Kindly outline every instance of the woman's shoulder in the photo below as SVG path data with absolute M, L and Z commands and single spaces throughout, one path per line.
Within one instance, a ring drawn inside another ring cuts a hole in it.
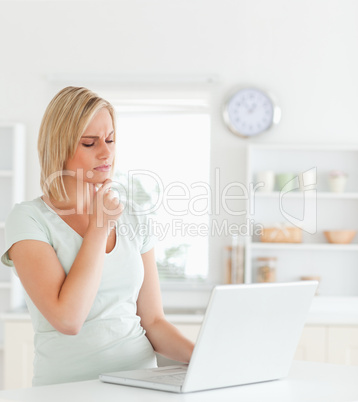
M 5 224 L 6 231 L 13 230 L 28 232 L 30 232 L 34 230 L 38 231 L 39 230 L 47 232 L 47 228 L 48 224 L 46 216 L 46 209 L 42 200 L 40 197 L 39 197 L 31 201 L 26 201 L 19 203 L 15 204 L 11 211 L 6 219 Z
M 40 197 L 37 198 L 31 201 L 25 201 L 18 203 L 15 204 L 12 209 L 9 215 L 7 220 L 12 219 L 22 219 L 26 216 L 33 218 L 31 219 L 36 219 L 36 218 L 41 216 L 42 214 L 41 210 L 42 208 L 42 204 L 41 206 L 42 201 Z
M 41 202 L 43 201 L 39 198 L 32 201 L 27 201 L 15 204 L 9 215 L 7 217 L 5 224 L 5 235 L 6 251 L 1 258 L 4 265 L 13 266 L 13 265 L 8 255 L 8 251 L 12 245 L 19 241 L 26 240 L 39 240 L 51 244 L 50 239 L 49 231 L 46 224 L 46 220 L 41 210 L 42 208 Z

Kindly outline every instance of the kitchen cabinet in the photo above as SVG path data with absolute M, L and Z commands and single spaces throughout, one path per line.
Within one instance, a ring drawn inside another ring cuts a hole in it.
M 354 325 L 321 325 L 311 324 L 305 326 L 294 358 L 296 360 L 354 365 L 358 365 L 358 324 Z M 4 374 L 4 389 L 31 387 L 33 371 L 33 358 L 34 354 L 33 343 L 33 330 L 31 322 L 25 314 L 8 314 L 3 317 L 5 323 Z M 172 315 L 167 318 L 174 325 L 188 338 L 195 342 L 199 333 L 202 319 L 202 316 L 178 316 Z M 158 364 L 162 366 L 176 362 L 158 356 Z
M 358 325 L 343 326 L 341 325 L 306 325 L 303 330 L 294 358 L 296 360 L 349 365 L 358 365 Z M 196 341 L 200 328 L 200 324 L 176 324 L 176 326 L 183 334 L 194 342 Z
M 329 330 L 327 326 L 306 326 L 303 331 L 301 337 L 300 341 L 297 348 L 294 359 L 296 360 L 300 360 L 318 362 L 328 362 L 329 359 L 327 355 L 327 335 Z
M 5 223 L 5 219 L 15 203 L 20 202 L 24 200 L 24 195 L 25 181 L 24 177 L 25 169 L 25 129 L 24 125 L 18 123 L 0 122 L 0 253 L 2 254 L 5 250 L 5 238 L 4 233 Z M 24 303 L 21 285 L 17 277 L 11 271 L 10 267 L 5 267 L 0 263 L 0 313 L 17 308 Z M 3 352 L 3 324 L 0 320 L 0 352 Z M 0 366 L 2 366 L 2 357 L 3 353 L 0 353 Z
M 358 365 L 358 326 L 319 325 L 306 325 L 303 330 L 294 358 L 295 360 L 351 365 Z M 177 328 L 188 338 L 195 342 L 199 333 L 200 328 L 200 324 L 176 324 Z
M 354 365 L 358 365 L 358 327 L 348 326 L 341 326 L 339 327 L 335 327 L 330 329 L 328 336 L 328 359 L 331 363 L 340 364 Z
M 276 257 L 276 281 L 281 282 L 299 280 L 302 276 L 320 277 L 319 297 L 358 297 L 358 234 L 350 244 L 329 244 L 322 233 L 327 230 L 358 229 L 358 146 L 342 145 L 322 146 L 254 144 L 248 146 L 247 165 L 247 188 L 250 189 L 246 204 L 248 220 L 255 229 L 245 239 L 245 283 L 258 282 L 257 259 L 264 257 Z M 276 242 L 260 242 L 260 231 L 264 228 L 278 228 L 284 232 L 286 227 L 298 227 L 302 228 L 302 243 Z M 257 188 L 257 177 L 266 171 L 271 171 L 276 178 L 283 174 L 293 177 L 293 189 L 286 188 L 283 192 L 277 186 L 267 191 Z M 341 192 L 331 192 L 329 175 L 332 170 L 345 172 L 348 178 L 345 190 Z M 316 175 L 316 186 L 309 182 L 305 187 L 299 187 L 301 175 L 307 173 L 311 179 Z
M 3 316 L 4 326 L 4 363 L 3 368 L 4 372 L 3 379 L 3 389 L 20 388 L 32 387 L 34 350 L 34 333 L 32 325 L 27 314 L 6 314 Z M 197 323 L 184 323 L 183 319 L 177 320 L 172 316 L 170 320 L 185 336 L 195 342 L 200 329 L 200 318 L 198 317 Z M 178 364 L 176 362 L 158 355 L 158 364 L 162 366 L 170 364 Z
M 4 331 L 5 346 L 4 349 L 4 389 L 19 388 L 32 387 L 34 349 L 33 343 L 34 341 L 34 334 L 32 324 L 28 321 L 18 321 L 9 321 L 5 322 Z

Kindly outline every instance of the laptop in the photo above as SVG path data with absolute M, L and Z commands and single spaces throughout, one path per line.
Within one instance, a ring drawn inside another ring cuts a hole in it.
M 295 353 L 318 282 L 314 281 L 302 281 L 300 282 L 232 285 L 219 285 L 213 289 L 189 365 L 177 365 L 147 369 L 104 373 L 99 376 L 101 381 L 111 383 L 179 393 L 185 393 L 269 381 L 287 377 Z

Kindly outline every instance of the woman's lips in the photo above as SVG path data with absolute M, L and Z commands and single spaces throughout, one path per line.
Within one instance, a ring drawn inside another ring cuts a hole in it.
M 99 166 L 93 169 L 100 172 L 107 172 L 111 170 L 111 165 L 103 165 Z

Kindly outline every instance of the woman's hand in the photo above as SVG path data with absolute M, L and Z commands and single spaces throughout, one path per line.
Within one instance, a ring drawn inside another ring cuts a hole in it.
M 89 227 L 92 228 L 94 227 L 107 229 L 107 235 L 113 227 L 123 211 L 123 204 L 121 204 L 115 192 L 111 189 L 112 181 L 108 178 L 98 190 L 97 190 L 95 186 L 91 184 L 92 188 L 91 187 L 92 194 L 90 207 L 91 207 L 89 222 Z

